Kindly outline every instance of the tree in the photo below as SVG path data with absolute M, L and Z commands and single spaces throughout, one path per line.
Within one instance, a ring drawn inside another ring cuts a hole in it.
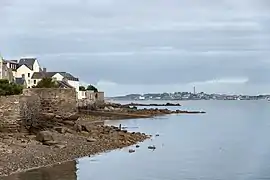
M 59 87 L 58 83 L 51 78 L 50 77 L 47 77 L 43 78 L 41 81 L 40 80 L 34 88 L 59 88 Z
M 22 94 L 23 88 L 22 86 L 14 83 L 9 83 L 9 81 L 7 80 L 2 80 L 1 78 L 0 83 L 0 96 L 15 95 L 17 95 Z
M 88 85 L 87 90 L 94 91 L 94 92 L 98 92 L 98 90 L 95 86 L 91 85 Z
M 86 88 L 83 86 L 79 86 L 79 91 L 86 91 Z

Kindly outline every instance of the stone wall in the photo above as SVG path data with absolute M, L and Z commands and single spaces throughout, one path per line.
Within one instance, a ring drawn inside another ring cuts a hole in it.
M 1 96 L 0 99 L 0 132 L 15 132 L 18 130 L 21 119 L 20 114 L 20 97 L 19 95 L 16 95 L 12 96 Z
M 72 114 L 77 113 L 76 102 L 76 90 L 74 89 L 70 89 L 50 88 L 34 88 L 30 89 L 25 89 L 23 93 L 24 95 L 29 96 L 38 96 L 38 97 L 41 101 L 41 112 L 44 113 L 53 113 L 58 116 L 66 116 Z
M 23 95 L 9 96 L 4 96 L 0 97 L 0 132 L 16 132 L 25 130 L 29 130 L 32 128 L 38 129 L 49 124 L 52 125 L 57 121 L 57 123 L 61 123 L 61 121 L 69 120 L 74 121 L 78 118 L 77 112 L 76 101 L 76 93 L 75 89 L 24 89 Z
M 77 102 L 77 107 L 80 108 L 85 108 L 90 109 L 94 108 L 95 110 L 96 106 L 103 106 L 105 102 L 104 97 L 104 92 L 97 92 L 89 91 L 85 91 L 86 93 L 86 95 L 84 99 L 79 99 Z

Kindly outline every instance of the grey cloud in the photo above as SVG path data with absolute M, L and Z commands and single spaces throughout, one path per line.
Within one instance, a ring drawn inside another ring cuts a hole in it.
M 38 0 L 12 0 L 0 2 L 0 19 L 3 28 L 0 28 L 1 53 L 8 57 L 17 57 L 30 55 L 38 57 L 43 65 L 52 70 L 58 70 L 69 71 L 78 76 L 86 82 L 97 83 L 104 80 L 115 83 L 129 89 L 134 84 L 140 87 L 136 91 L 144 90 L 143 86 L 152 90 L 158 85 L 163 86 L 175 84 L 174 88 L 190 88 L 186 85 L 193 82 L 201 82 L 210 81 L 214 79 L 246 77 L 250 80 L 245 87 L 241 85 L 236 89 L 242 91 L 248 87 L 252 93 L 257 85 L 263 86 L 270 83 L 268 79 L 270 72 L 268 66 L 270 31 L 270 5 L 268 0 L 222 0 L 218 1 L 208 0 L 195 1 L 173 0 L 150 0 L 146 1 L 140 0 L 135 1 L 127 0 L 74 0 L 58 1 L 50 0 L 46 1 Z M 218 90 L 218 87 L 202 87 L 207 90 Z M 234 87 L 224 88 L 228 90 Z

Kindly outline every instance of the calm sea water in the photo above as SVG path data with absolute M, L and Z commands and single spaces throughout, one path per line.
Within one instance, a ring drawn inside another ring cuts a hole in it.
M 270 102 L 264 101 L 187 101 L 181 102 L 184 106 L 180 109 L 197 110 L 205 110 L 208 114 L 194 115 L 173 115 L 152 119 L 140 119 L 117 121 L 108 121 L 107 124 L 119 126 L 120 122 L 123 126 L 128 126 L 130 131 L 139 131 L 154 135 L 158 134 L 161 136 L 155 137 L 140 144 L 140 148 L 136 149 L 136 153 L 128 154 L 128 148 L 81 159 L 51 168 L 45 168 L 17 175 L 12 179 L 29 180 L 102 180 L 106 180 L 110 179 L 114 180 L 253 180 L 270 179 Z M 156 145 L 156 150 L 150 150 L 146 147 L 150 145 Z

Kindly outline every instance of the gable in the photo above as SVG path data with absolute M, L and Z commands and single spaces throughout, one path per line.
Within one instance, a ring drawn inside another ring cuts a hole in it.
M 56 73 L 56 74 L 52 76 L 52 78 L 56 78 L 58 81 L 62 81 L 64 77 L 64 75 L 63 77 L 60 73 Z
M 36 58 L 23 58 L 19 60 L 19 67 L 23 65 L 27 66 L 30 70 L 33 70 L 34 63 L 36 62 Z
M 19 71 L 26 71 L 27 72 L 32 71 L 29 67 L 25 65 L 23 65 L 19 66 L 19 68 L 17 69 L 17 73 Z

